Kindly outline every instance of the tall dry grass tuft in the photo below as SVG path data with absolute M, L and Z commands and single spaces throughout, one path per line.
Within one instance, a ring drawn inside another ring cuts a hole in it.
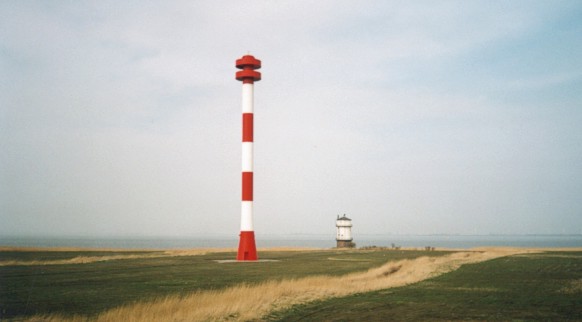
M 324 276 L 315 276 L 297 279 L 264 282 L 258 285 L 243 284 L 223 290 L 196 292 L 186 296 L 171 296 L 152 301 L 131 304 L 112 309 L 97 316 L 95 320 L 101 322 L 128 321 L 243 321 L 259 319 L 272 311 L 285 309 L 297 304 L 322 299 L 401 286 L 413 283 L 454 270 L 464 264 L 478 262 L 495 258 L 525 252 L 521 250 L 509 250 L 490 250 L 482 252 L 462 252 L 440 257 L 425 257 L 388 263 L 380 267 L 363 272 L 350 274 L 338 277 Z M 77 316 L 73 321 L 79 321 Z

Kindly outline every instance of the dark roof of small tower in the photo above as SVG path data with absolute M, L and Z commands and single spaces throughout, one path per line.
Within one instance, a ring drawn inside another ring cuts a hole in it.
M 345 214 L 341 217 L 338 216 L 337 220 L 346 220 L 351 221 L 351 219 L 347 217 L 346 216 Z

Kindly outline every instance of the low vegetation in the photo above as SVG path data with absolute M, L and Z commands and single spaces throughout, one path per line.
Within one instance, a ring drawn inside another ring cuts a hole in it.
M 208 253 L 208 251 L 136 252 L 34 251 L 0 251 L 0 263 L 10 264 L 0 267 L 0 319 L 37 315 L 58 314 L 68 317 L 75 315 L 94 316 L 107 310 L 135 302 L 150 301 L 171 296 L 183 297 L 197 292 L 210 290 L 217 291 L 244 283 L 249 286 L 272 280 L 295 279 L 316 275 L 338 276 L 382 266 L 386 262 L 429 255 L 436 256 L 446 254 L 437 252 L 429 254 L 421 251 L 362 251 L 354 250 L 276 251 L 260 252 L 261 258 L 277 260 L 272 262 L 254 263 L 228 263 L 220 264 L 215 261 L 235 258 L 235 252 Z M 103 260 L 79 261 L 83 258 L 99 259 Z M 68 261 L 56 265 L 54 261 Z
M 218 263 L 222 260 L 234 258 L 235 252 L 210 253 L 203 250 L 158 252 L 83 254 L 59 254 L 41 255 L 41 260 L 22 254 L 0 252 L 0 261 L 21 261 L 21 264 L 0 266 L 0 320 L 51 321 L 142 321 L 146 320 L 205 321 L 249 321 L 260 320 L 283 321 L 312 320 L 322 321 L 446 320 L 505 320 L 509 319 L 582 320 L 581 312 L 582 252 L 533 252 L 517 249 L 488 249 L 460 252 L 418 251 L 373 248 L 365 250 L 262 251 L 260 257 L 274 260 L 260 263 Z M 79 257 L 104 257 L 100 260 L 81 264 L 54 264 L 55 260 L 72 260 Z
M 290 309 L 273 313 L 268 318 L 272 321 L 383 321 L 389 320 L 412 321 L 439 320 L 507 320 L 582 321 L 582 252 L 548 252 L 536 254 L 526 254 L 500 258 L 485 262 L 465 265 L 459 269 L 432 279 L 404 287 L 362 293 L 295 306 Z
M 161 321 L 165 320 L 176 321 L 222 321 L 227 320 L 248 321 L 262 319 L 271 311 L 284 309 L 300 303 L 305 303 L 324 298 L 329 298 L 411 284 L 427 278 L 448 272 L 457 268 L 462 264 L 485 260 L 500 255 L 499 253 L 462 252 L 438 257 L 422 257 L 391 262 L 364 272 L 353 273 L 340 276 L 313 276 L 296 279 L 287 279 L 279 281 L 269 281 L 255 285 L 240 285 L 220 291 L 200 292 L 184 297 L 171 297 L 160 300 L 129 305 L 108 311 L 96 317 L 96 321 L 137 321 L 148 320 Z

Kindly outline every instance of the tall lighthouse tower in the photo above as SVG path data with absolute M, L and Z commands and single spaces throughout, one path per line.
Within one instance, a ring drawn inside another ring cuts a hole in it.
M 261 68 L 261 61 L 250 55 L 246 55 L 236 61 L 236 68 L 242 70 L 236 72 L 236 79 L 242 82 L 242 187 L 241 224 L 240 238 L 237 259 L 238 261 L 253 261 L 258 259 L 256 248 L 253 224 L 253 122 L 254 104 L 253 92 L 254 82 L 261 80 L 261 73 L 255 70 Z

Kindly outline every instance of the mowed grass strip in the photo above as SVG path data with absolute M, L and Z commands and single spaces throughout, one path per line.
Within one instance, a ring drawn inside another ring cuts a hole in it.
M 216 260 L 235 258 L 236 253 L 216 253 L 193 256 L 174 256 L 147 258 L 113 260 L 81 264 L 53 265 L 17 265 L 0 267 L 0 319 L 44 314 L 83 315 L 94 315 L 108 309 L 130 303 L 173 295 L 183 295 L 202 290 L 217 290 L 243 283 L 252 285 L 269 280 L 278 280 L 317 275 L 342 275 L 379 266 L 389 261 L 427 256 L 440 256 L 447 252 L 401 251 L 373 250 L 369 251 L 339 251 L 300 251 L 264 252 L 260 253 L 261 258 L 279 260 L 273 262 L 251 263 L 228 263 L 218 264 Z M 40 258 L 49 258 L 55 255 L 38 254 Z M 35 260 L 28 254 L 22 254 L 29 260 Z M 18 254 L 10 253 L 9 257 L 16 258 Z M 108 256 L 113 254 L 107 251 Z
M 582 321 L 582 252 L 547 252 L 549 253 L 519 255 L 463 266 L 457 270 L 410 286 L 359 294 L 296 306 L 286 311 L 273 313 L 267 319 L 271 321 L 385 321 L 389 320 L 404 321 L 449 320 L 538 320 L 557 321 L 567 320 Z

